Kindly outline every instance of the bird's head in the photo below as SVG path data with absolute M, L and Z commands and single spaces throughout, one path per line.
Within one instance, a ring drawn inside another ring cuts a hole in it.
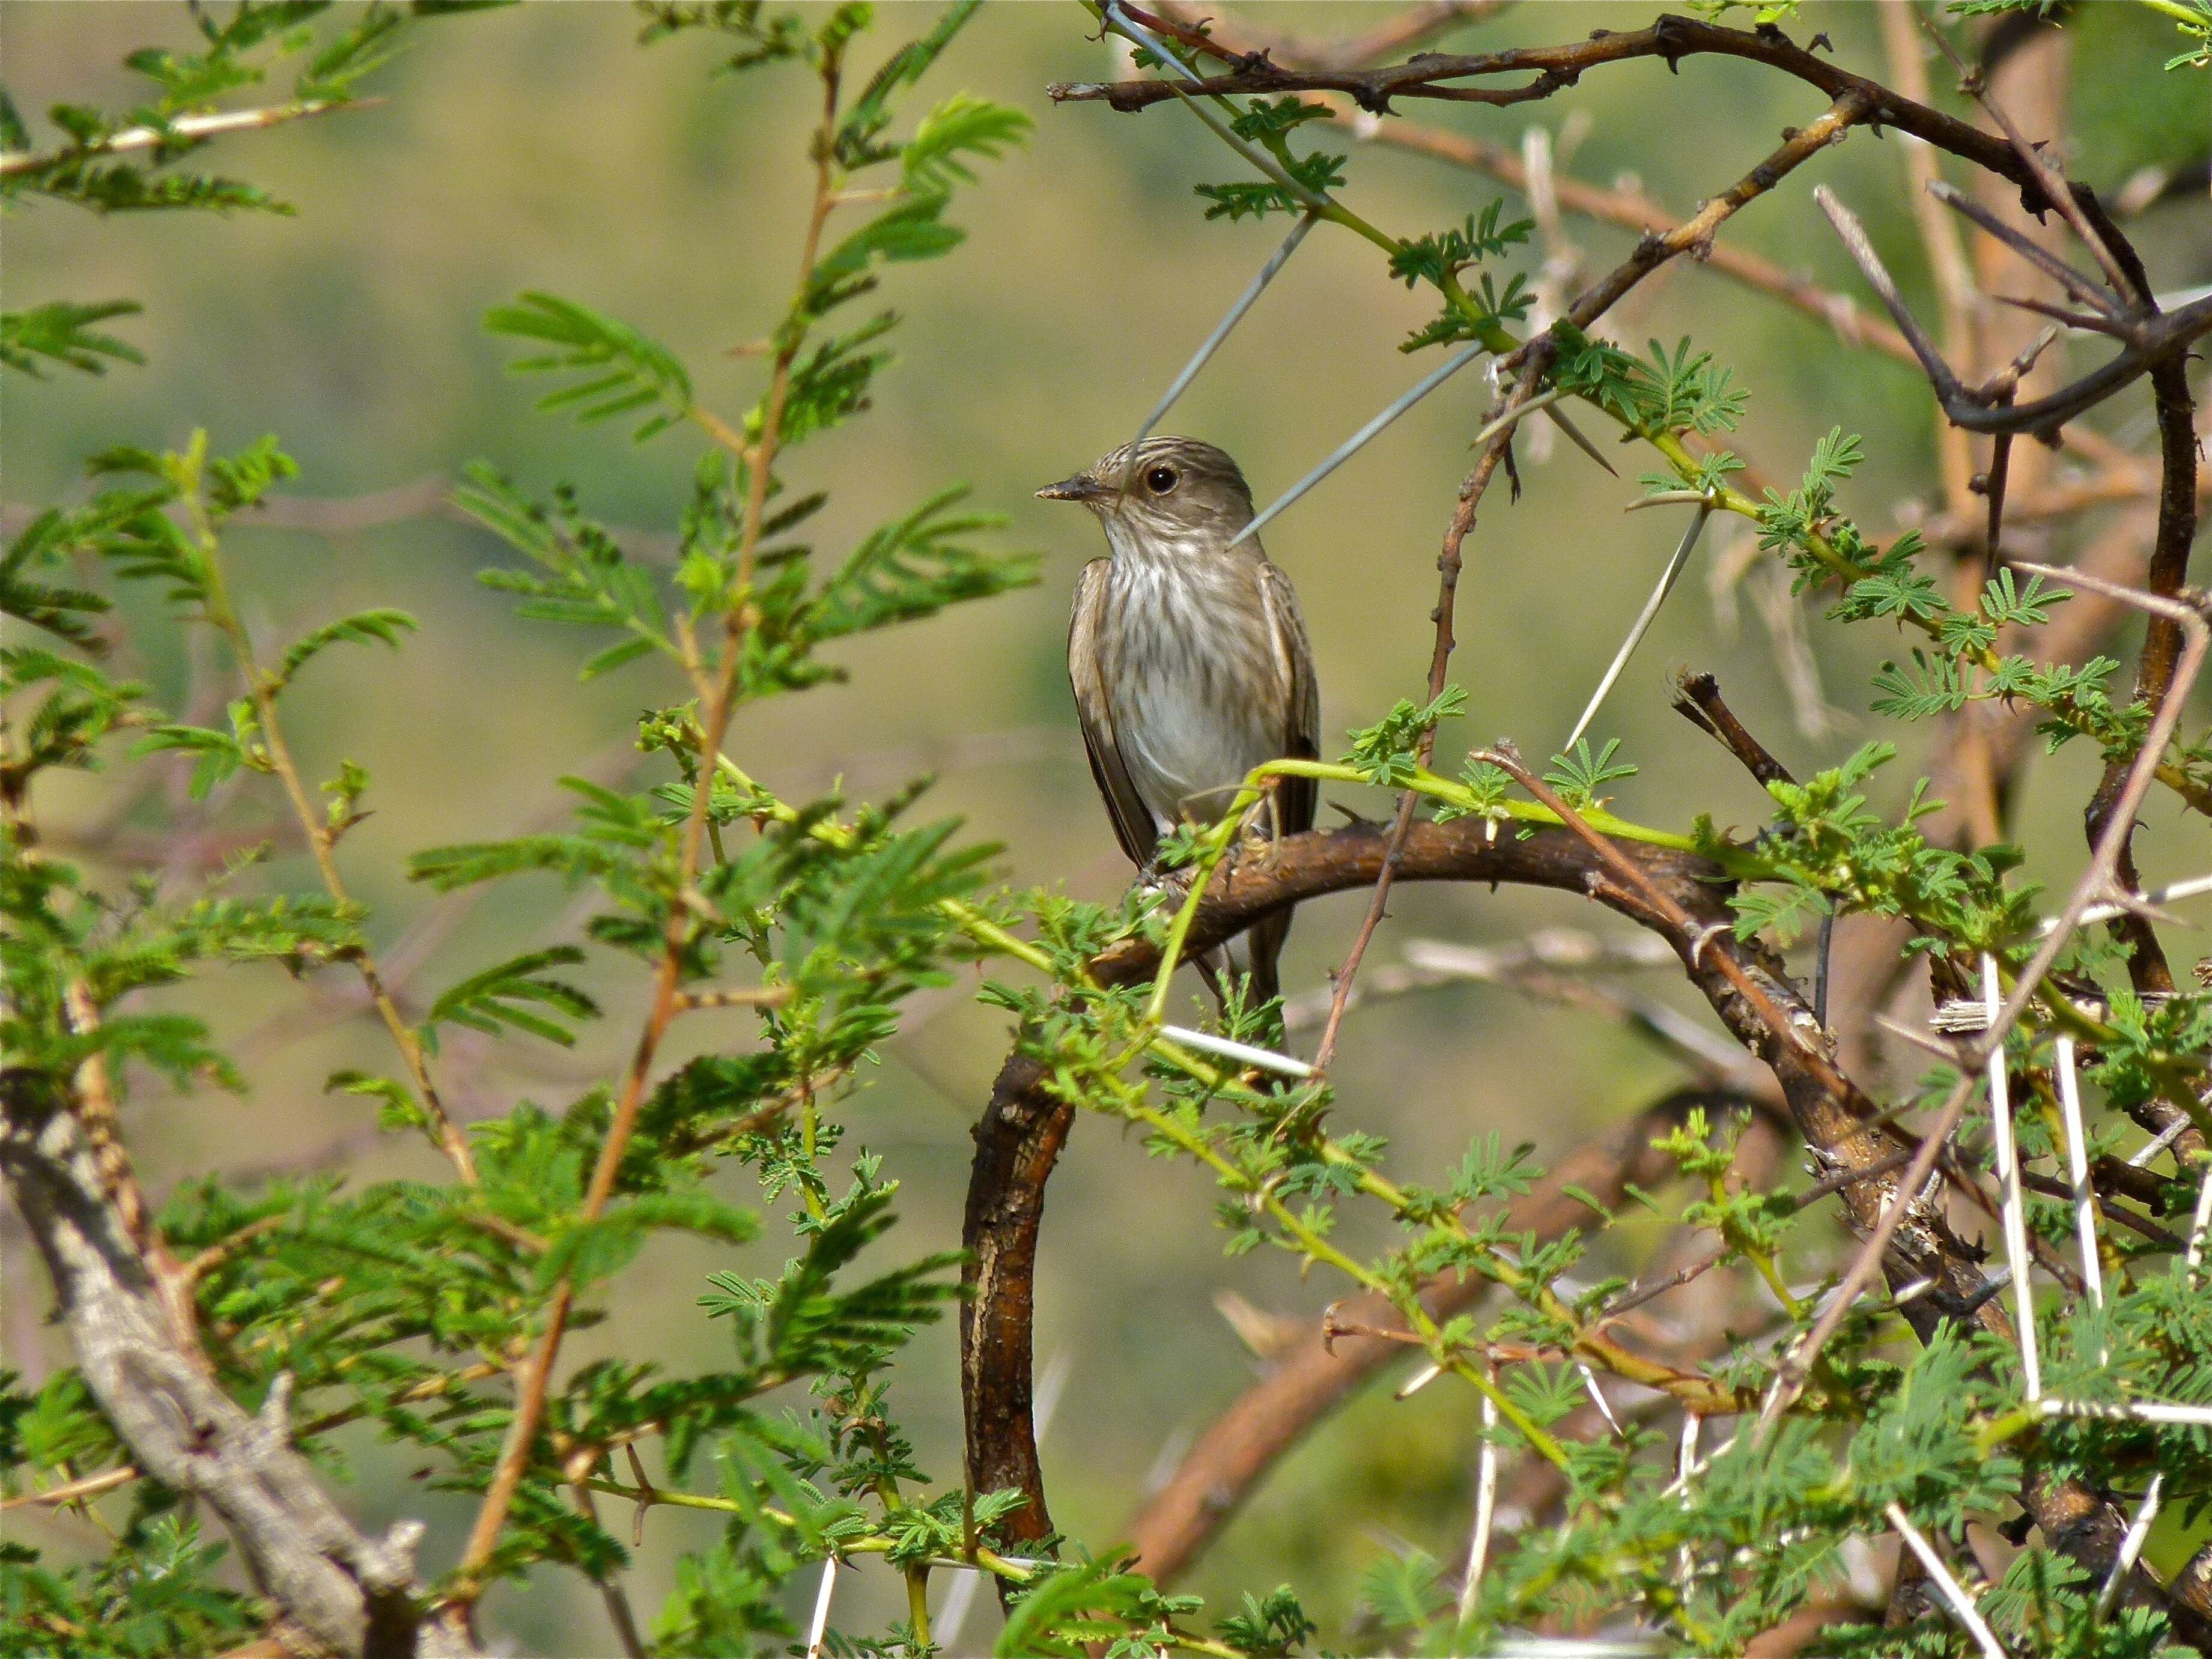
M 1150 437 L 1133 448 L 1125 446 L 1107 454 L 1085 470 L 1036 492 L 1040 499 L 1080 502 L 1099 516 L 1114 546 L 1222 548 L 1250 522 L 1255 514 L 1250 490 L 1236 463 L 1220 448 L 1186 437 Z

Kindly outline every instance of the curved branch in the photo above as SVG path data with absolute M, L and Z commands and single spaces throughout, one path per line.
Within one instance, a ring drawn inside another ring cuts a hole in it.
M 1001 1523 L 1006 1537 L 1024 1544 L 1052 1532 L 1034 1432 L 1032 1409 L 1034 1274 L 1044 1189 L 1068 1131 L 1074 1109 L 1045 1092 L 1046 1067 L 1018 1048 L 1000 1072 L 986 1113 L 973 1132 L 977 1145 L 963 1222 L 964 1262 L 959 1326 L 967 1476 L 970 1492 L 1019 1490 L 1029 1501 Z M 1128 983 L 1142 975 L 1138 969 L 1115 982 Z
M 1986 434 L 2053 434 L 2064 422 L 2106 400 L 2143 374 L 2156 372 L 2161 365 L 2179 368 L 2179 356 L 2193 341 L 2212 331 L 2212 299 L 2201 299 L 2171 313 L 2116 311 L 2102 320 L 2125 347 L 2118 355 L 2063 388 L 2025 404 L 2012 402 L 2012 386 L 2027 360 L 1979 387 L 1966 386 L 1949 367 L 1909 310 L 1858 219 L 1821 185 L 1813 194 L 1862 271 L 1909 340 L 1948 419 L 1956 427 Z M 2194 475 L 2189 480 L 2189 498 L 2193 516 Z M 2181 421 L 2187 428 L 2188 406 L 2185 397 Z M 2034 246 L 2020 238 L 2021 247 Z
M 1845 1222 L 1860 1237 L 1873 1233 L 1893 1204 L 1905 1206 L 1883 1265 L 1893 1287 L 1925 1279 L 1933 1287 L 1899 1310 L 1925 1340 L 1945 1319 L 1972 1322 L 2010 1342 L 2013 1330 L 1973 1255 L 1936 1204 L 1901 1192 L 1892 1134 L 1875 1125 L 1875 1106 L 1834 1061 L 1832 1042 L 1778 960 L 1761 943 L 1735 938 L 1723 872 L 1696 855 L 1638 843 L 1590 840 L 1559 827 L 1492 838 L 1482 818 L 1416 822 L 1400 848 L 1389 826 L 1366 823 L 1291 836 L 1218 869 L 1196 912 L 1186 948 L 1200 951 L 1280 908 L 1328 893 L 1373 884 L 1395 854 L 1396 880 L 1510 883 L 1580 893 L 1662 934 L 1731 1036 L 1771 1069 L 1822 1176 L 1865 1174 L 1840 1190 Z M 1001 1072 L 981 1124 L 967 1208 L 968 1301 L 962 1314 L 962 1376 L 970 1490 L 1018 1489 L 1030 1501 L 1006 1525 L 1014 1539 L 1040 1538 L 1050 1527 L 1029 1409 L 1035 1255 L 1043 1192 L 1073 1109 L 1048 1093 L 1047 1065 L 1019 1045 Z M 2036 1473 L 2025 1483 L 2021 1502 L 2057 1547 L 2099 1571 L 2116 1558 L 2126 1522 L 2118 1510 L 2074 1481 Z M 1093 958 L 1091 975 L 1108 988 L 1137 981 L 1157 966 L 1157 947 L 1130 938 Z

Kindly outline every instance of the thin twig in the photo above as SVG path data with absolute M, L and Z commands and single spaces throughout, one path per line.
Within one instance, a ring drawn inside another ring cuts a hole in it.
M 2123 266 L 2098 228 L 2092 224 L 2063 175 L 2049 163 L 2043 150 L 2026 139 L 2002 106 L 1987 93 L 1986 77 L 1969 70 L 1940 28 L 1923 13 L 1919 21 L 1960 75 L 1960 87 L 1972 96 L 2003 134 L 2016 155 L 2036 180 L 2045 198 L 2056 207 L 2094 258 L 2123 303 L 2142 297 L 2135 276 Z
M 783 414 L 805 331 L 787 330 L 776 354 L 757 437 L 745 456 L 749 487 L 738 543 L 733 605 L 726 613 L 712 696 L 699 726 L 698 769 L 702 778 L 711 776 L 735 707 L 744 642 L 752 616 L 751 586 L 772 469 L 780 448 Z M 519 1374 L 515 1408 L 448 1595 L 449 1621 L 464 1620 L 483 1589 L 483 1572 L 498 1541 L 544 1413 L 552 1374 L 574 1301 L 574 1275 L 562 1275 L 546 1307 L 544 1330 Z M 651 1006 L 621 1085 L 579 1213 L 583 1224 L 597 1220 L 606 1211 L 661 1042 L 674 1018 L 693 917 L 684 906 L 672 906 Z M 796 285 L 802 293 L 812 279 L 824 228 L 834 204 L 840 63 L 833 53 L 820 70 L 823 89 L 821 120 L 814 138 L 817 177 Z M 688 890 L 701 865 L 711 789 L 696 787 L 679 844 L 675 886 Z
M 279 682 L 258 664 L 252 637 L 231 602 L 212 525 L 195 511 L 195 525 L 208 573 L 205 607 L 208 622 L 228 641 L 259 723 L 268 766 L 278 777 L 327 891 L 342 908 L 354 903 L 334 854 L 340 832 L 317 810 L 292 752 L 278 707 Z M 346 951 L 401 1057 L 432 1133 L 465 1185 L 478 1181 L 472 1152 L 442 1099 L 429 1070 L 422 1038 L 402 1015 L 371 951 L 362 943 Z
M 1733 185 L 1707 199 L 1692 216 L 1666 234 L 1644 235 L 1627 259 L 1577 297 L 1568 311 L 1568 321 L 1586 329 L 1648 274 L 1681 253 L 1695 254 L 1710 245 L 1721 225 L 1743 207 L 1774 188 L 1789 173 L 1830 146 L 1843 142 L 1856 125 L 1868 118 L 1879 101 L 1872 90 L 1855 87 L 1837 95 L 1830 108 L 1802 128 L 1792 130 L 1781 145 Z
M 1677 693 L 1673 707 L 1721 742 L 1764 788 L 1776 783 L 1793 784 L 1793 775 L 1750 732 L 1722 697 L 1717 680 L 1711 673 L 1683 670 L 1677 677 Z
M 1953 423 L 1975 431 L 2049 433 L 2113 394 L 2212 329 L 2212 298 L 2135 323 L 2124 349 L 2107 362 L 2050 395 L 2022 404 L 2004 401 L 1990 390 L 1965 386 L 1911 314 L 1859 221 L 1822 185 L 1813 193 L 1860 268 L 1910 340 L 1948 417 Z
M 1455 645 L 1455 605 L 1464 540 L 1474 526 L 1478 510 L 1492 476 L 1510 449 L 1515 428 L 1510 422 L 1493 434 L 1463 485 L 1438 558 L 1439 593 L 1432 617 L 1435 630 L 1428 681 L 1428 699 L 1432 702 L 1443 694 Z M 1386 859 L 1368 909 L 1346 957 L 1335 972 L 1332 1001 L 1313 1065 L 1316 1075 L 1327 1072 L 1361 961 L 1384 914 L 1397 863 L 1410 832 L 1418 799 L 1409 789 L 1401 797 L 1392 833 L 1392 854 Z M 1514 402 L 1524 401 L 1541 377 L 1545 360 L 1538 356 L 1525 368 L 1511 397 Z M 1425 767 L 1434 753 L 1435 727 L 1422 735 L 1419 748 L 1419 763 Z
M 167 146 L 181 149 L 228 134 L 262 129 L 339 110 L 373 107 L 385 101 L 380 98 L 303 100 L 287 105 L 180 116 L 160 126 L 139 125 L 47 152 L 25 151 L 0 153 L 0 179 L 115 155 Z
M 2124 341 L 2131 331 L 2125 325 L 2106 318 L 2078 311 L 2029 296 L 1995 295 L 1994 298 L 2001 303 L 2045 316 L 2076 331 L 2093 332 Z
M 2117 313 L 2113 297 L 2051 251 L 2005 222 L 1970 196 L 1938 179 L 1926 185 L 1928 195 L 1966 217 L 2057 283 L 2062 288 L 2107 319 Z

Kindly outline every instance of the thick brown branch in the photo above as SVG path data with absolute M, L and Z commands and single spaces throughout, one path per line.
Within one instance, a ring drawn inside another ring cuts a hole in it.
M 1396 880 L 1504 883 L 1551 888 L 1589 896 L 1666 938 L 1731 1036 L 1771 1069 L 1822 1174 L 1886 1169 L 1841 1189 L 1844 1219 L 1862 1237 L 1874 1232 L 1891 1210 L 1901 1218 L 1883 1260 L 1893 1285 L 1927 1278 L 1934 1287 L 1902 1310 L 1924 1339 L 1946 1318 L 1966 1318 L 2009 1341 L 2012 1329 L 1973 1256 L 1936 1206 L 1902 1198 L 1891 1137 L 1871 1126 L 1875 1107 L 1835 1062 L 1807 1001 L 1764 945 L 1735 939 L 1721 872 L 1695 856 L 1629 842 L 1607 842 L 1602 853 L 1568 829 L 1491 839 L 1480 818 L 1443 823 L 1416 822 L 1395 859 Z M 1007 1528 L 1016 1539 L 1037 1536 L 1048 1526 L 1028 1403 L 1035 1252 L 1043 1186 L 1065 1137 L 1070 1109 L 1047 1093 L 1045 1066 L 1018 1051 L 1002 1071 L 978 1134 L 979 1150 L 969 1197 L 966 1243 L 975 1258 L 964 1277 L 975 1297 L 963 1311 L 963 1376 L 969 1478 L 977 1491 L 1013 1486 L 1030 1499 Z M 1285 906 L 1374 883 L 1394 853 L 1391 827 L 1364 823 L 1290 837 L 1218 870 L 1197 913 L 1188 948 L 1200 951 Z M 2096 1569 L 2114 1559 L 2124 1519 L 2077 1484 L 2036 1475 L 2021 1499 L 2057 1546 Z M 1154 969 L 1156 947 L 1133 938 L 1094 957 L 1091 974 L 1104 985 L 1130 984 Z
M 1759 62 L 1811 84 L 1832 100 L 1854 92 L 1869 99 L 1868 119 L 1908 132 L 2014 183 L 2032 209 L 2045 203 L 2042 179 L 2006 140 L 1923 105 L 1789 41 L 1778 30 L 1744 31 L 1668 14 L 1646 29 L 1617 33 L 1601 30 L 1584 41 L 1474 54 L 1422 54 L 1402 63 L 1374 69 L 1291 70 L 1261 62 L 1193 84 L 1193 92 L 1273 94 L 1329 89 L 1349 94 L 1370 113 L 1387 114 L 1393 97 L 1420 97 L 1508 102 L 1548 95 L 1575 83 L 1583 71 L 1608 64 L 1656 57 L 1674 69 L 1685 57 L 1727 55 Z M 1164 81 L 1144 79 L 1115 83 L 1060 83 L 1046 88 L 1056 101 L 1102 100 L 1121 111 L 1135 111 L 1177 95 Z M 1475 76 L 1530 73 L 1537 78 L 1522 87 L 1495 93 L 1446 85 Z M 2077 202 L 2089 193 L 2078 184 L 2071 187 Z
M 1874 1108 L 1785 1018 L 1771 1030 L 1716 962 L 1757 976 L 1768 1006 L 1804 1006 L 1762 948 L 1734 940 L 1714 869 L 1696 857 L 1639 846 L 1624 851 L 1671 896 L 1688 925 L 1670 925 L 1646 902 L 1625 889 L 1584 843 L 1563 829 L 1491 839 L 1481 820 L 1413 823 L 1395 865 L 1397 879 L 1516 883 L 1586 894 L 1665 933 L 1680 955 L 1699 958 L 1692 972 L 1735 1036 L 1774 1069 L 1792 1109 L 1816 1146 L 1871 1164 L 1887 1145 L 1858 1126 Z M 981 1125 L 964 1237 L 973 1260 L 965 1277 L 975 1295 L 963 1311 L 963 1361 L 970 1478 L 979 1491 L 1013 1486 L 1032 1499 L 1010 1528 L 1015 1538 L 1039 1535 L 1048 1526 L 1028 1408 L 1034 1256 L 1043 1186 L 1066 1133 L 1069 1110 L 1046 1093 L 1044 1066 L 1018 1052 L 1003 1069 Z M 1188 948 L 1200 951 L 1285 905 L 1347 888 L 1372 886 L 1393 854 L 1393 827 L 1363 823 L 1327 833 L 1310 832 L 1275 843 L 1268 857 L 1231 862 L 1218 872 L 1197 914 Z M 1094 959 L 1091 974 L 1104 986 L 1132 983 L 1153 971 L 1158 956 L 1150 942 L 1131 939 Z M 1972 1295 L 1980 1278 L 1961 1258 L 1962 1287 Z
M 1001 1523 L 1006 1536 L 1020 1543 L 1033 1540 L 1052 1531 L 1035 1439 L 1032 1413 L 1034 1273 L 1045 1185 L 1066 1137 L 1074 1109 L 1045 1092 L 1046 1066 L 1017 1050 L 1001 1069 L 983 1117 L 973 1133 L 977 1144 L 963 1224 L 963 1297 L 959 1319 L 968 1481 L 971 1492 L 1019 1490 L 1029 1502 Z M 1143 970 L 1133 969 L 1116 982 L 1127 983 Z

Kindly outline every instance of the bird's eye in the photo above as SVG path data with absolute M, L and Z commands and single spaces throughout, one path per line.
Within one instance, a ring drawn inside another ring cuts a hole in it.
M 1164 465 L 1149 469 L 1144 478 L 1148 489 L 1156 495 L 1164 495 L 1172 490 L 1178 480 L 1178 475 L 1174 468 Z

